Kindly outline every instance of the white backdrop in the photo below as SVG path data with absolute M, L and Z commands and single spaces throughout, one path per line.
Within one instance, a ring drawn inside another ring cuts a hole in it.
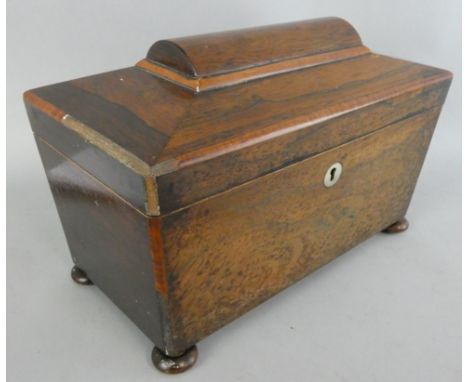
M 409 211 L 410 230 L 399 236 L 377 236 L 200 343 L 200 359 L 195 368 L 179 379 L 194 381 L 444 381 L 459 381 L 461 373 L 461 26 L 461 1 L 433 0 L 376 0 L 200 1 L 22 0 L 7 2 L 7 239 L 7 312 L 8 378 L 12 381 L 149 381 L 170 379 L 153 370 L 149 356 L 152 345 L 96 288 L 81 288 L 69 281 L 70 257 L 22 103 L 22 92 L 27 89 L 132 65 L 144 57 L 149 46 L 158 39 L 326 16 L 341 16 L 352 23 L 368 47 L 377 52 L 451 70 L 455 76 Z

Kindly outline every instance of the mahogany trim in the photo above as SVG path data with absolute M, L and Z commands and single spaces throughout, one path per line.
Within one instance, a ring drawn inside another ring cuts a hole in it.
M 168 293 L 167 280 L 164 257 L 164 252 L 161 234 L 160 220 L 156 218 L 154 219 L 148 219 L 148 226 L 150 242 L 150 249 L 152 258 L 153 266 L 153 273 L 155 281 L 155 288 L 162 296 L 166 297 Z
M 67 114 L 62 110 L 56 106 L 44 100 L 35 94 L 31 91 L 28 91 L 23 94 L 24 103 L 28 103 L 37 109 L 44 113 L 57 122 L 61 123 L 63 118 Z

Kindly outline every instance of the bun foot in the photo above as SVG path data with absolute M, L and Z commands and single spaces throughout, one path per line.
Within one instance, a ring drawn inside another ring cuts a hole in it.
M 71 271 L 71 276 L 73 280 L 74 281 L 78 284 L 83 285 L 93 285 L 93 282 L 88 278 L 86 274 L 83 270 L 76 266 L 74 266 Z
M 382 232 L 390 234 L 400 233 L 405 231 L 409 228 L 409 224 L 408 219 L 404 218 L 394 223 L 382 231 Z
M 174 374 L 183 373 L 194 365 L 197 360 L 198 356 L 198 351 L 195 345 L 194 346 L 185 351 L 182 355 L 174 357 L 170 357 L 165 354 L 160 350 L 154 346 L 152 353 L 152 360 L 156 368 L 162 372 L 169 374 Z

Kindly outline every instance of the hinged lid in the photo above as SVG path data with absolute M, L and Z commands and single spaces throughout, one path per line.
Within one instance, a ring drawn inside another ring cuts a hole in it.
M 35 134 L 112 189 L 127 202 L 148 215 L 166 214 L 371 132 L 399 120 L 439 105 L 443 102 L 451 77 L 449 72 L 371 53 L 363 45 L 355 30 L 343 19 L 330 18 L 187 38 L 160 41 L 152 46 L 146 58 L 133 67 L 44 87 L 27 92 L 25 98 Z

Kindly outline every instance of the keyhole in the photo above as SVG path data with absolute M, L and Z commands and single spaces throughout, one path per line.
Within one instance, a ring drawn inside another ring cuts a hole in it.
M 325 175 L 324 180 L 324 185 L 327 187 L 331 187 L 337 183 L 341 175 L 342 171 L 342 167 L 341 163 L 337 162 L 328 168 L 328 169 Z

